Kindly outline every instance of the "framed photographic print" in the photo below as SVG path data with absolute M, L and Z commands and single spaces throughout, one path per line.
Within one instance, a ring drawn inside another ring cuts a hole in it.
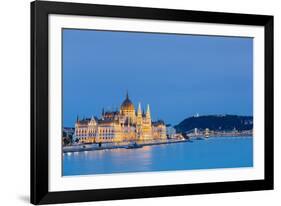
M 55 2 L 36 1 L 31 3 L 31 203 L 41 204 L 153 197 L 231 192 L 273 189 L 273 16 L 162 9 Z

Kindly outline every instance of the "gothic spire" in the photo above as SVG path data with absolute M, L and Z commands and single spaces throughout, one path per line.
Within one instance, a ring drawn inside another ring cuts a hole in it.
M 150 108 L 148 103 L 147 105 L 146 118 L 151 118 L 150 113 Z
M 141 103 L 139 103 L 138 108 L 138 110 L 137 115 L 140 116 L 142 115 L 141 108 Z
M 138 106 L 137 117 L 137 124 L 138 128 L 141 126 L 142 122 L 143 115 L 142 114 L 141 108 L 141 104 L 140 102 Z
M 126 96 L 127 101 L 129 98 L 128 91 L 127 89 Z

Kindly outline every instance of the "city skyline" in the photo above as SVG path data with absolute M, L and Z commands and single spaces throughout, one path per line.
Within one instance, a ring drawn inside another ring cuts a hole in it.
M 119 32 L 63 29 L 63 126 L 73 126 L 78 115 L 82 117 L 100 116 L 102 109 L 117 109 L 128 90 L 133 104 L 137 107 L 139 102 L 143 105 L 150 104 L 154 109 L 151 115 L 153 119 L 163 119 L 166 123 L 174 125 L 188 117 L 198 114 L 202 115 L 209 114 L 222 114 L 253 115 L 253 73 L 252 69 L 253 47 L 252 38 L 227 37 L 167 34 L 154 34 L 130 32 Z

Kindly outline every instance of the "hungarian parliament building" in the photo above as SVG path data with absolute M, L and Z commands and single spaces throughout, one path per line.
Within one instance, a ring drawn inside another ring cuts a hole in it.
M 119 111 L 102 111 L 101 118 L 94 117 L 90 118 L 86 118 L 79 120 L 78 117 L 75 126 L 75 130 L 74 134 L 77 139 L 79 139 L 79 142 L 86 143 L 99 143 L 112 142 L 135 141 L 163 140 L 167 139 L 166 126 L 164 122 L 160 120 L 153 122 L 151 118 L 150 108 L 148 104 L 147 106 L 146 113 L 142 112 L 140 102 L 136 111 L 134 106 L 127 92 L 126 98 L 122 103 Z

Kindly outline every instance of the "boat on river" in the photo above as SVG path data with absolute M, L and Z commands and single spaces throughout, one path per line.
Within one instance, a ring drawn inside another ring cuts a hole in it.
M 137 144 L 135 141 L 134 143 L 127 146 L 126 149 L 133 149 L 142 148 L 142 145 Z

